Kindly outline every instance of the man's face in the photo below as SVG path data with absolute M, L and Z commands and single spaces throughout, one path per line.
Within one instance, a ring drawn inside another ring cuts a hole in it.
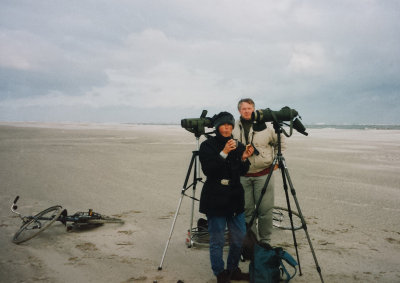
M 221 125 L 218 129 L 220 134 L 224 137 L 230 137 L 232 133 L 233 127 L 231 124 L 226 123 L 226 124 Z
M 242 102 L 240 105 L 240 107 L 239 112 L 242 118 L 246 120 L 250 120 L 251 118 L 252 113 L 255 110 L 253 105 L 246 102 Z

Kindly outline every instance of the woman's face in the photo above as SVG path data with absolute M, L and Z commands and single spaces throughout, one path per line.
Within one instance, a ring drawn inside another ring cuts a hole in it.
M 230 137 L 232 134 L 233 126 L 230 124 L 226 123 L 222 125 L 218 128 L 220 134 L 224 137 Z

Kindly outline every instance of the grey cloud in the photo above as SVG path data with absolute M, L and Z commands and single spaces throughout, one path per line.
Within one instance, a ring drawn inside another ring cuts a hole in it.
M 146 109 L 155 109 L 173 117 L 199 111 L 204 107 L 217 111 L 227 109 L 235 111 L 236 100 L 242 97 L 253 97 L 260 108 L 270 107 L 275 109 L 287 105 L 300 109 L 308 122 L 339 122 L 400 123 L 395 114 L 399 103 L 400 44 L 398 12 L 400 7 L 398 1 L 255 1 L 245 6 L 241 2 L 189 1 L 66 1 L 2 2 L 0 12 L 0 67 L 0 114 L 0 119 L 18 118 L 17 112 L 24 108 L 33 118 L 44 112 L 53 113 L 46 118 L 56 119 L 57 113 L 65 113 L 58 118 L 67 119 L 68 113 L 76 113 L 72 116 L 96 121 L 114 115 L 116 120 L 127 119 L 129 107 L 145 117 Z M 161 115 L 153 118 L 155 122 L 166 120 Z M 54 111 L 63 108 L 63 102 L 66 111 Z

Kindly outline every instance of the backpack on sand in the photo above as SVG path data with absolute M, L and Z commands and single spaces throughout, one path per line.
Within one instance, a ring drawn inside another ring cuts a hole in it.
M 254 247 L 254 257 L 250 263 L 249 267 L 250 279 L 250 283 L 277 283 L 281 280 L 288 282 L 295 276 L 297 271 L 296 267 L 297 263 L 291 255 L 285 251 L 280 247 L 273 248 L 267 244 L 268 245 L 262 245 L 256 244 Z M 289 264 L 294 270 L 292 275 L 288 272 L 283 262 L 284 261 Z M 281 275 L 285 274 L 285 278 L 281 279 Z

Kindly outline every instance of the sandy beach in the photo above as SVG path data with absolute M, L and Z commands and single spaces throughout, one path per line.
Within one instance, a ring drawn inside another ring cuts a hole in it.
M 192 153 L 197 148 L 195 136 L 178 126 L 156 125 L 68 124 L 9 123 L 0 123 L 0 282 L 156 282 L 215 283 L 216 279 L 211 272 L 208 249 L 198 247 L 186 248 L 186 238 L 190 223 L 192 202 L 190 198 L 184 197 L 162 269 L 158 270 L 176 210 Z M 288 148 L 284 155 L 300 206 L 308 225 L 308 230 L 325 282 L 400 282 L 400 130 L 389 130 L 308 129 L 309 137 L 296 133 L 287 140 Z M 20 196 L 19 211 L 27 216 L 59 203 L 71 213 L 90 209 L 108 215 L 118 216 L 124 220 L 124 224 L 108 224 L 91 230 L 67 232 L 62 223 L 57 223 L 30 241 L 17 245 L 10 242 L 22 221 L 9 210 L 16 195 Z M 304 231 L 296 232 L 302 275 L 294 277 L 293 282 L 321 282 Z M 295 257 L 291 232 L 274 229 L 272 245 L 283 247 Z M 276 190 L 276 206 L 287 206 L 278 170 L 275 174 Z M 194 220 L 202 217 L 196 201 Z M 243 270 L 248 270 L 248 261 L 239 264 Z M 195 193 L 200 196 L 201 184 Z

